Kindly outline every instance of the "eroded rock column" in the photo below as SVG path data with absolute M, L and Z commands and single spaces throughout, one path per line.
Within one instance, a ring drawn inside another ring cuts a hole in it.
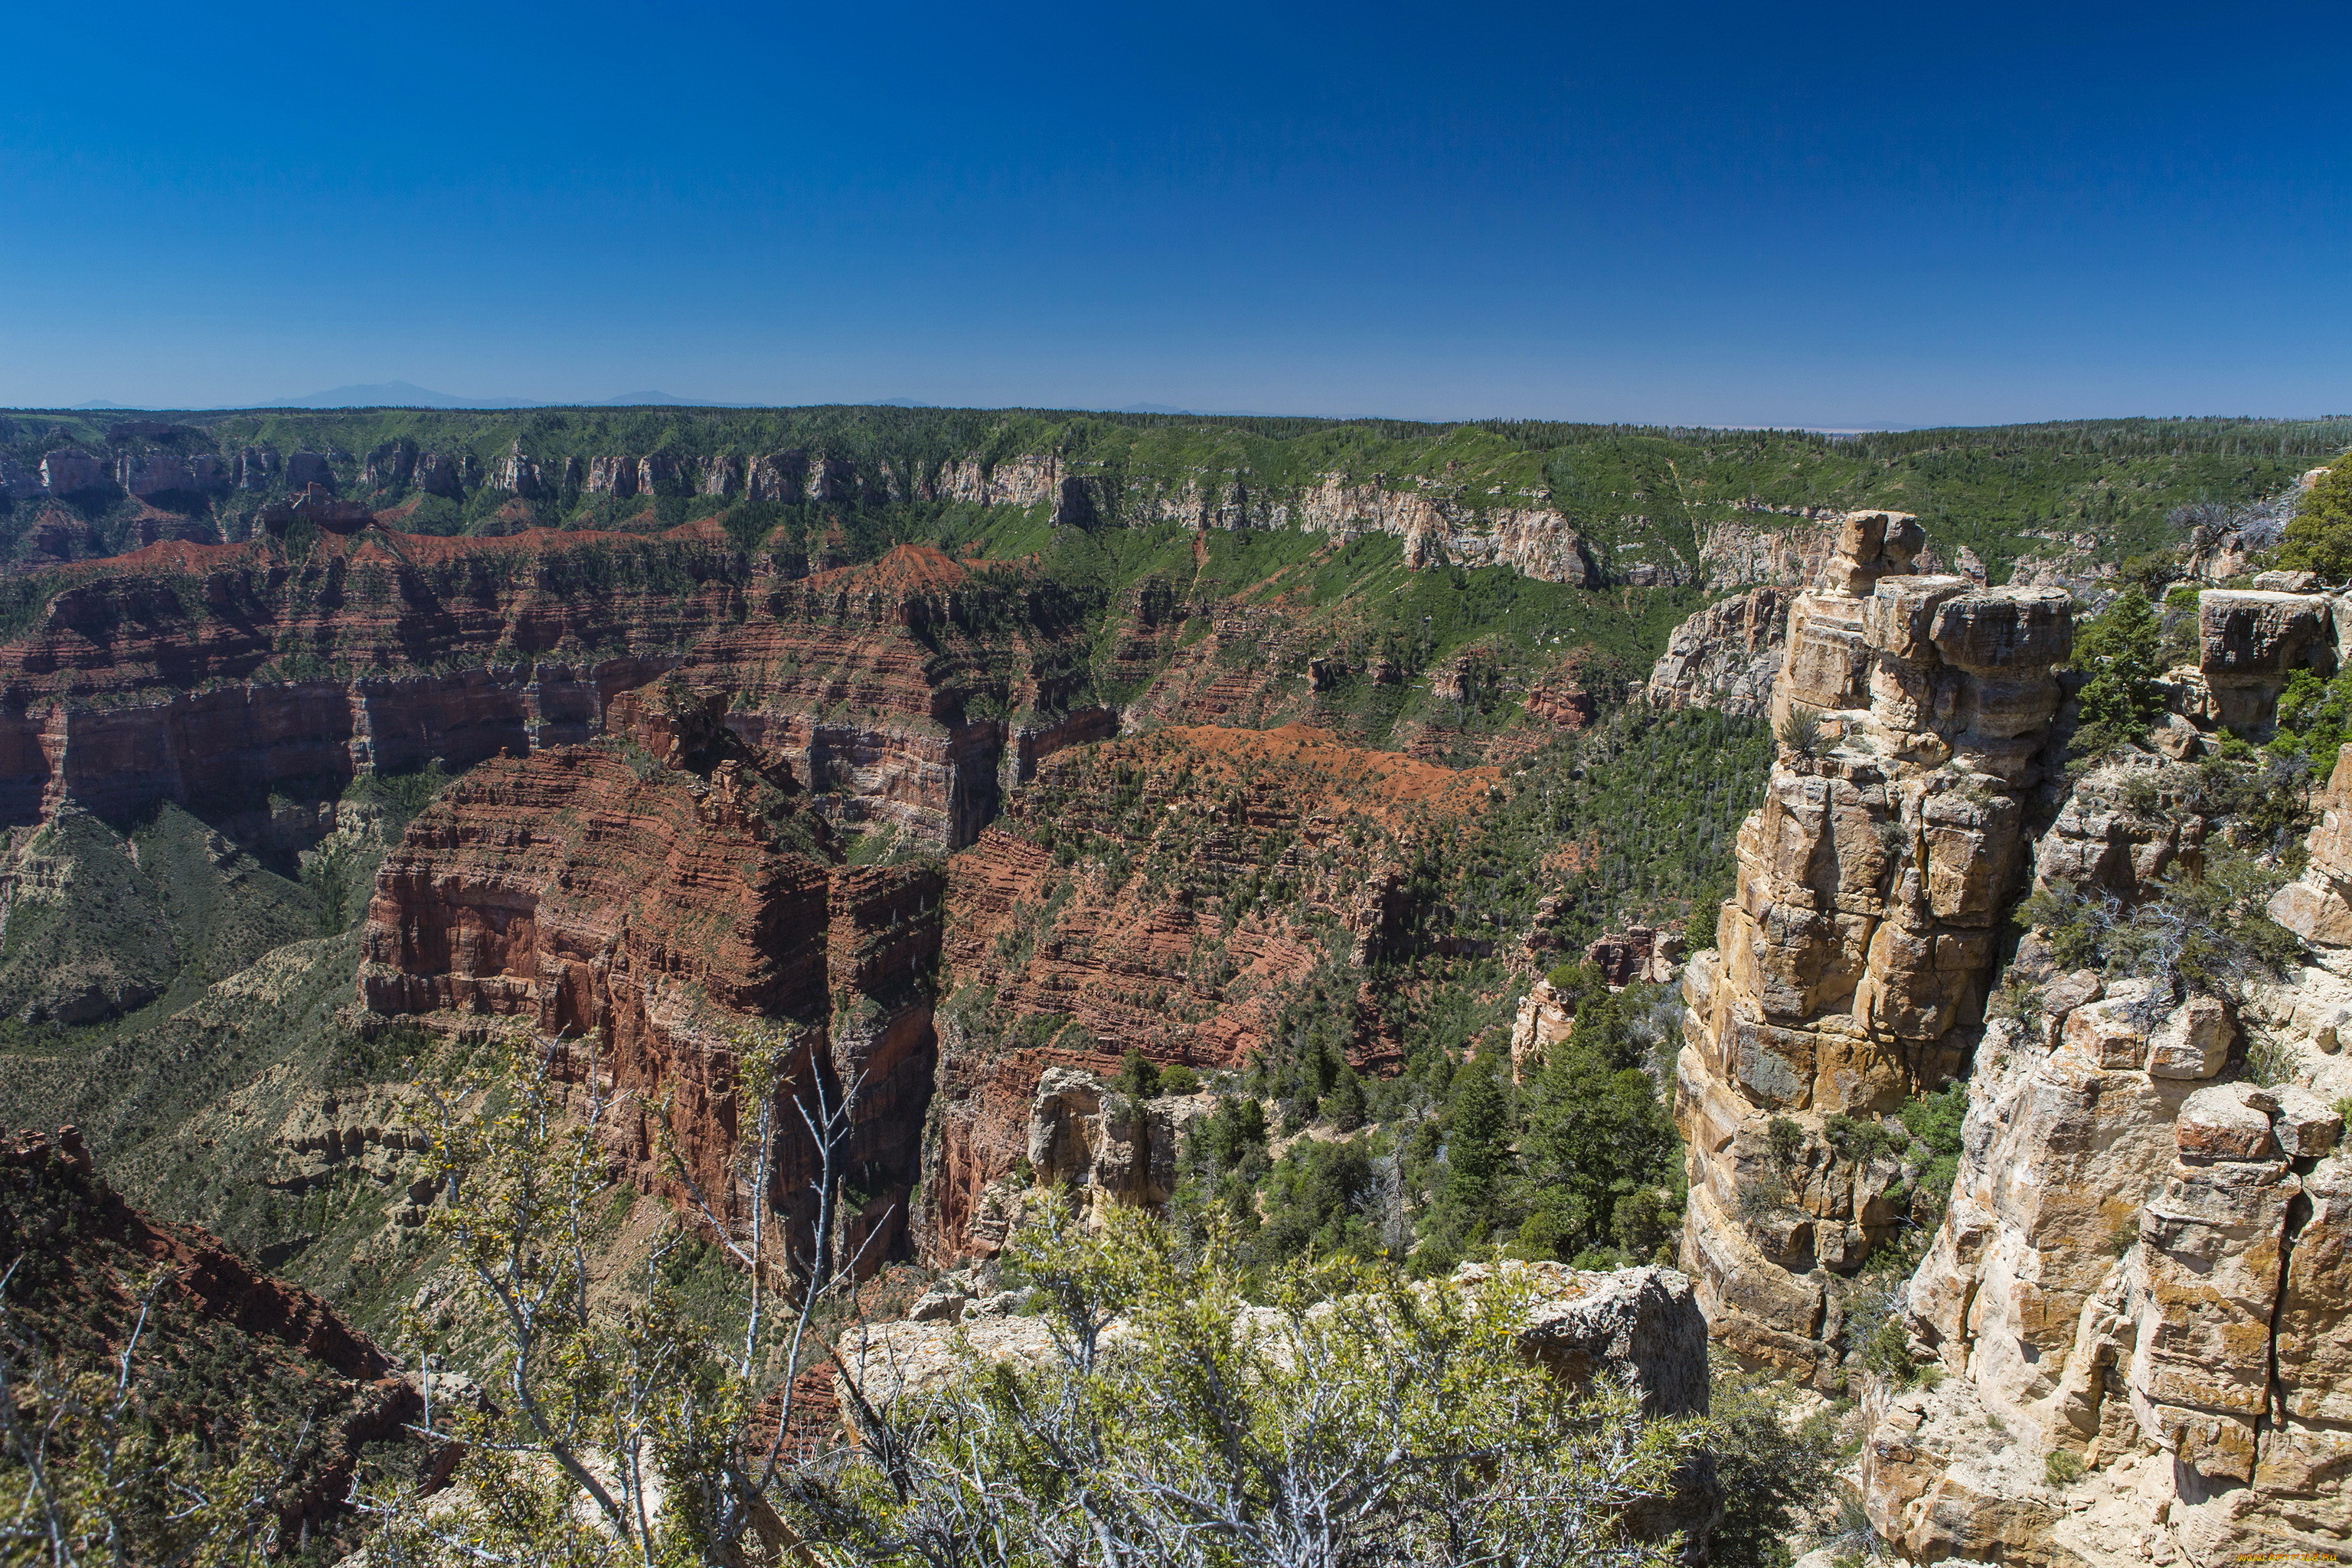
M 1717 950 L 1696 955 L 1685 970 L 1686 1045 L 1679 1058 L 1676 1118 L 1689 1150 L 1690 1201 L 1683 1253 L 1717 1341 L 1741 1357 L 1832 1379 L 1843 1351 L 1841 1277 L 1852 1275 L 1896 1226 L 1902 1138 L 1872 1138 L 1863 1127 L 1960 1071 L 1975 1044 L 1995 953 L 1996 924 L 2022 874 L 2022 808 L 2060 693 L 2050 670 L 2072 650 L 2072 604 L 2059 589 L 1981 590 L 1963 578 L 1908 574 L 1924 538 L 1915 519 L 1897 513 L 1853 513 L 1821 585 L 1790 605 L 1789 647 L 1772 703 L 1784 740 L 1762 806 L 1744 823 L 1738 840 L 1738 888 L 1719 916 Z

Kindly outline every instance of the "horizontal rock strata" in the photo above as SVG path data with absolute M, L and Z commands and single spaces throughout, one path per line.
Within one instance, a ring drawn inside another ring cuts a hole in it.
M 830 864 L 824 830 L 778 760 L 749 752 L 715 723 L 696 733 L 691 698 L 676 697 L 676 713 L 648 715 L 636 732 L 686 765 L 673 767 L 610 741 L 483 763 L 421 815 L 381 868 L 370 910 L 359 995 L 374 1014 L 514 1017 L 540 1038 L 571 1042 L 566 1068 L 626 1093 L 615 1145 L 648 1187 L 658 1179 L 658 1141 L 650 1108 L 667 1097 L 678 1152 L 707 1194 L 733 1194 L 727 1166 L 751 1123 L 732 1078 L 744 1029 L 761 1020 L 782 1023 L 803 1042 L 782 1096 L 804 1093 L 820 1075 L 832 1093 L 856 1088 L 856 1128 L 843 1153 L 887 1253 L 901 1232 L 917 1171 L 934 1053 L 927 982 L 939 947 L 940 879 L 926 867 L 853 868 Z M 800 1211 L 819 1152 L 788 1108 L 771 1193 L 781 1207 Z
M 614 698 L 674 670 L 730 699 L 730 721 L 752 745 L 785 752 L 828 812 L 851 824 L 877 823 L 946 847 L 968 842 L 996 810 L 1003 774 L 1018 779 L 1058 746 L 1107 733 L 1116 721 L 1105 710 L 1068 710 L 1076 674 L 1064 647 L 1077 628 L 1066 603 L 1012 567 L 972 571 L 911 546 L 871 564 L 793 579 L 756 569 L 706 524 L 658 538 L 576 533 L 457 541 L 403 534 L 369 522 L 348 535 L 324 534 L 297 561 L 267 545 L 165 546 L 59 574 L 36 626 L 0 645 L 0 823 L 43 821 L 67 799 L 119 820 L 158 802 L 243 804 L 275 787 L 331 788 L 362 772 L 405 772 L 436 761 L 454 771 L 498 755 L 577 743 L 600 732 Z

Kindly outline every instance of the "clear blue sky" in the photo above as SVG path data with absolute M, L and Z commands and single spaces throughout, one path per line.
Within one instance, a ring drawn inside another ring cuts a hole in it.
M 0 404 L 226 405 L 397 378 L 467 396 L 594 399 L 646 388 L 735 402 L 918 401 L 1852 426 L 2140 413 L 2308 414 L 2352 409 L 2352 121 L 2342 95 L 2352 10 L 2331 5 L 152 5 L 13 6 L 0 24 L 10 80 L 0 117 Z

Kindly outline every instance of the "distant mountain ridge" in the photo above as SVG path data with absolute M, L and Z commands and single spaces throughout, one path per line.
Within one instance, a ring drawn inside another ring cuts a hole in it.
M 379 384 L 354 384 L 299 396 L 247 404 L 210 405 L 203 409 L 176 405 L 192 412 L 230 411 L 240 409 L 279 409 L 426 408 L 443 410 L 488 411 L 567 407 L 620 407 L 661 406 L 730 408 L 757 408 L 766 405 L 699 400 L 656 390 L 634 391 L 601 400 L 553 400 L 510 397 L 468 398 L 424 387 L 403 380 Z M 101 398 L 69 405 L 71 412 L 137 411 L 161 409 L 167 405 L 126 404 Z
M 467 398 L 428 389 L 401 380 L 389 383 L 352 384 L 306 395 L 247 406 L 300 408 L 415 407 L 470 410 L 520 409 L 572 406 L 670 406 L 755 407 L 759 405 L 707 402 L 655 390 L 630 392 L 605 399 L 572 402 L 513 397 Z

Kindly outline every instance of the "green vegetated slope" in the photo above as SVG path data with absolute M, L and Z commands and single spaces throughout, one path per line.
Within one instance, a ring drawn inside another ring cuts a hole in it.
M 1700 589 L 1587 590 L 1530 579 L 1507 568 L 1408 568 L 1399 540 L 1375 535 L 1343 543 L 1299 532 L 1217 531 L 1202 537 L 1171 524 L 1099 531 L 1037 523 L 1009 509 L 995 509 L 979 542 L 994 552 L 1034 555 L 1040 574 L 1074 597 L 1087 621 L 1089 675 L 1079 700 L 1125 705 L 1143 697 L 1224 620 L 1240 630 L 1219 638 L 1213 659 L 1255 696 L 1228 713 L 1188 711 L 1184 716 L 1260 727 L 1298 721 L 1326 726 L 1366 746 L 1396 747 L 1433 731 L 1428 754 L 1456 763 L 1479 762 L 1494 738 L 1522 722 L 1528 692 L 1555 673 L 1577 685 L 1612 694 L 1644 678 L 1675 626 L 1706 601 Z M 1476 666 L 1459 698 L 1433 696 L 1425 676 L 1465 659 Z M 1155 610 L 1181 620 L 1141 660 L 1135 657 L 1137 629 Z
M 1268 1264 L 1304 1247 L 1412 1258 L 1417 1269 L 1440 1272 L 1483 1246 L 1600 1266 L 1665 1257 L 1681 1221 L 1681 1157 L 1662 1096 L 1680 1039 L 1672 995 L 1641 984 L 1613 994 L 1580 963 L 1586 943 L 1633 923 L 1681 927 L 1723 894 L 1737 824 L 1759 800 L 1771 744 L 1761 722 L 1700 711 L 1664 715 L 1635 707 L 1537 752 L 1507 776 L 1488 810 L 1429 840 L 1409 879 L 1414 928 L 1396 953 L 1360 969 L 1333 942 L 1325 965 L 1288 997 L 1275 1042 L 1246 1071 L 1223 1080 L 1225 1107 L 1188 1141 L 1180 1212 L 1225 1207 L 1253 1237 L 1253 1253 Z M 1531 933 L 1579 1016 L 1575 1037 L 1515 1085 L 1507 1049 L 1528 960 L 1514 949 Z M 1349 1064 L 1364 1047 L 1358 987 L 1376 997 L 1378 1034 L 1402 1047 L 1392 1076 L 1363 1076 Z M 1302 1134 L 1278 1157 L 1270 1151 L 1285 1134 Z
M 359 1175 L 297 1194 L 269 1186 L 283 1124 L 306 1094 L 397 1080 L 421 1042 L 401 1030 L 364 1037 L 349 1019 L 368 890 L 385 846 L 444 779 L 433 773 L 354 782 L 343 798 L 377 816 L 373 829 L 331 836 L 276 868 L 189 813 L 167 804 L 121 831 L 81 812 L 69 813 L 34 836 L 35 870 L 66 895 L 26 914 L 20 894 L 0 942 L 0 1126 L 79 1126 L 109 1182 L 160 1219 L 199 1223 L 239 1250 L 349 1304 L 382 1308 L 366 1291 L 391 1278 L 388 1267 L 353 1255 L 383 1229 L 386 1194 Z
M 877 481 L 861 503 L 737 510 L 746 531 L 782 522 L 792 538 L 829 537 L 856 553 L 940 531 L 944 506 L 903 500 L 950 463 L 1053 454 L 1069 474 L 1099 480 L 1116 526 L 1122 495 L 1139 500 L 1202 489 L 1279 501 L 1329 475 L 1355 483 L 1418 488 L 1468 510 L 1549 504 L 1612 564 L 1694 559 L 1700 531 L 1745 515 L 1741 507 L 1889 507 L 1916 512 L 1948 546 L 1969 545 L 1996 570 L 2042 545 L 2040 532 L 2090 533 L 2126 556 L 2168 542 L 2167 513 L 2186 502 L 2234 500 L 2277 490 L 2302 470 L 2352 446 L 2352 420 L 2125 419 L 1849 436 L 1501 421 L 1455 423 L 830 406 L 769 410 L 646 409 L 258 411 L 173 415 L 182 433 L 123 437 L 122 449 L 234 453 L 250 445 L 325 453 L 346 487 L 357 485 L 366 453 L 390 441 L 474 458 L 485 474 L 517 444 L 546 470 L 556 493 L 527 503 L 478 483 L 463 498 L 411 496 L 404 523 L 429 531 L 460 531 L 525 518 L 556 526 L 604 525 L 730 510 L 721 500 L 677 495 L 617 500 L 559 484 L 566 458 L 665 453 L 688 458 L 801 450 L 848 459 Z M 0 416 L 0 453 L 27 465 L 63 442 L 104 451 L 114 417 L 28 411 Z M 102 499 L 18 500 L 0 526 L 21 535 L 32 517 L 55 509 L 88 510 L 110 549 L 129 535 L 124 506 Z M 226 520 L 249 511 L 257 497 L 239 495 L 214 502 Z
M 174 993 L 184 1000 L 271 948 L 316 931 L 311 896 L 176 805 L 165 805 L 125 834 L 79 810 L 68 810 L 37 831 L 18 858 L 16 887 L 0 943 L 0 1005 L 16 1037 L 28 1038 L 140 1007 Z
M 10 1403 L 0 1466 L 24 1506 L 12 1521 L 10 1563 L 109 1561 L 129 1563 L 268 1560 L 324 1568 L 360 1546 L 369 1521 L 340 1506 L 361 1464 L 394 1462 L 412 1474 L 418 1464 L 382 1377 L 385 1361 L 310 1300 L 223 1253 L 212 1237 L 136 1212 L 68 1141 L 0 1159 L 0 1255 L 9 1258 L 0 1323 Z M 224 1538 L 250 1551 L 205 1551 Z M 37 1482 L 25 1460 L 29 1449 L 40 1458 Z M 47 1550 L 53 1530 L 68 1549 Z

